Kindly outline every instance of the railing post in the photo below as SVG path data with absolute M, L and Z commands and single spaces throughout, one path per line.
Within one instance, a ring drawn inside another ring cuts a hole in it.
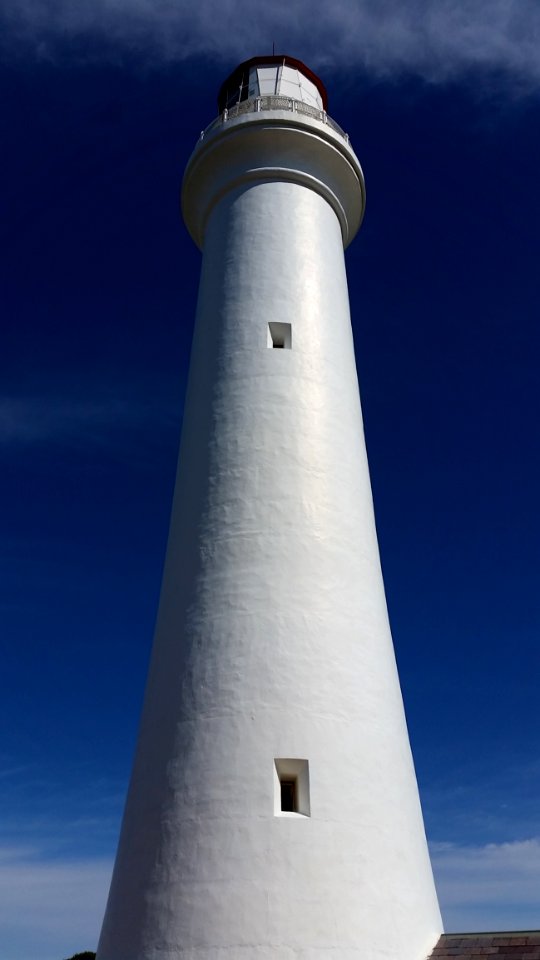
M 226 107 L 223 112 L 223 120 L 224 122 L 227 121 L 228 117 L 228 110 Z

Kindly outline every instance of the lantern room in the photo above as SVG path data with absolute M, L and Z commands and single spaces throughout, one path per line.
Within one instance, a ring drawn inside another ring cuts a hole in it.
M 238 66 L 222 85 L 218 97 L 218 108 L 220 113 L 243 101 L 254 98 L 270 96 L 283 97 L 302 102 L 316 109 L 327 111 L 327 95 L 325 87 L 317 76 L 299 60 L 290 57 L 273 55 L 266 57 L 256 57 L 244 62 Z

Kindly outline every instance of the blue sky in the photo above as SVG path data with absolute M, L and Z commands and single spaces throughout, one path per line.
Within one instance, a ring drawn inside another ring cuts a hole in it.
M 6 0 L 1 16 L 4 200 L 0 223 L 2 323 L 0 426 L 2 529 L 0 603 L 2 654 L 0 721 L 0 944 L 3 960 L 60 960 L 97 942 L 133 751 L 161 577 L 200 260 L 178 217 L 178 191 L 182 170 L 201 129 L 214 118 L 217 87 L 238 61 L 275 45 L 318 70 L 329 91 L 329 112 L 349 133 L 366 175 L 368 202 L 364 226 L 347 254 L 354 332 L 385 581 L 414 755 L 446 929 L 540 928 L 540 778 L 538 689 L 540 490 L 538 357 L 540 106 L 540 7 L 526 0 L 355 3 L 254 5 L 201 2 L 188 12 L 180 5 L 124 0 L 76 4 Z

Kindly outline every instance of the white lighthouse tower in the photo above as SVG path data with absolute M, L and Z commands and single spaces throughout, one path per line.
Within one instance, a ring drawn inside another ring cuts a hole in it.
M 299 60 L 274 56 L 257 58 L 240 65 L 221 88 L 218 117 L 202 135 L 187 165 L 183 187 L 183 212 L 189 232 L 204 254 L 178 473 L 155 639 L 137 750 L 112 883 L 97 960 L 425 960 L 442 929 L 429 859 L 385 602 L 363 432 L 343 252 L 360 227 L 364 208 L 363 173 L 346 135 L 328 116 L 325 88 Z

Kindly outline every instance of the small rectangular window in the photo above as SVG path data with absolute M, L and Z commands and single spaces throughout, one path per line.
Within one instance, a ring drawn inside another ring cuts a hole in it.
M 292 345 L 292 339 L 291 324 L 278 322 L 268 322 L 267 347 L 275 349 L 291 349 Z
M 307 759 L 283 758 L 276 758 L 274 762 L 274 816 L 296 816 L 309 817 L 311 814 L 309 772 L 309 765 Z

